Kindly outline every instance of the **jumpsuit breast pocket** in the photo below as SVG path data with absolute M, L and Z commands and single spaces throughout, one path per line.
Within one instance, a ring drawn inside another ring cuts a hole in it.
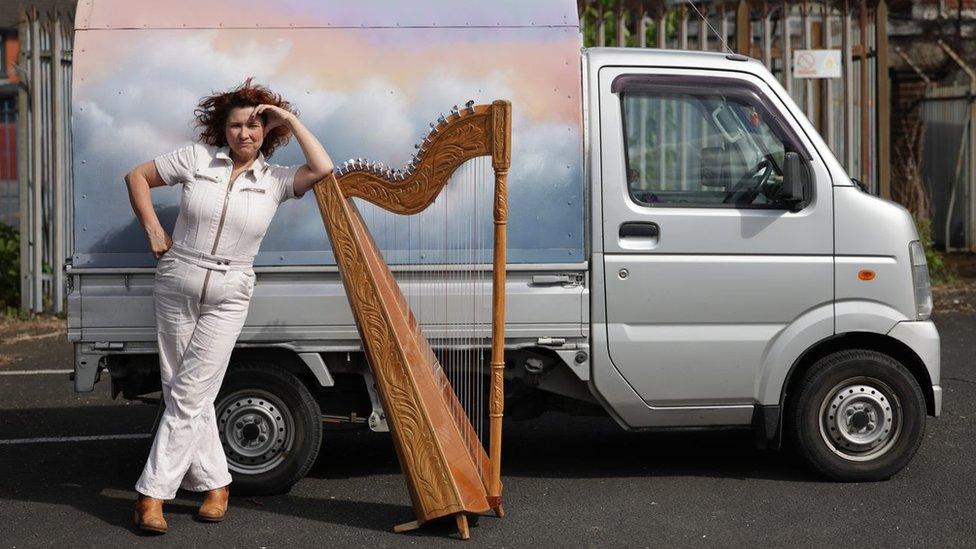
M 247 214 L 237 248 L 237 253 L 252 257 L 257 254 L 262 240 L 277 211 L 278 203 L 271 189 L 260 187 L 247 187 L 241 190 L 241 194 L 246 196 L 246 210 Z
M 220 180 L 217 176 L 197 171 L 188 180 L 184 186 L 183 200 L 181 205 L 180 216 L 183 230 L 179 232 L 174 231 L 174 240 L 180 244 L 192 248 L 205 243 L 197 241 L 206 237 L 206 230 L 214 216 L 216 208 L 219 203 Z

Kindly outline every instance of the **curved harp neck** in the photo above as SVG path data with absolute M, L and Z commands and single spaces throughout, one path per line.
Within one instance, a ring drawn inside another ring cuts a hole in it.
M 419 213 L 433 203 L 456 169 L 466 161 L 479 156 L 491 155 L 495 170 L 507 171 L 511 157 L 509 140 L 505 138 L 510 130 L 511 120 L 511 104 L 501 99 L 489 105 L 475 105 L 470 100 L 463 109 L 455 106 L 450 115 L 430 124 L 430 131 L 423 141 L 415 146 L 417 152 L 410 163 L 402 169 L 389 169 L 381 164 L 368 162 L 364 159 L 349 160 L 338 168 L 335 174 L 345 197 L 364 199 L 394 213 L 408 215 Z

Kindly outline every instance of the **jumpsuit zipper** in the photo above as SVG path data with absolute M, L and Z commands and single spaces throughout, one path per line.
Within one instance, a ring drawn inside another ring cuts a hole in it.
M 212 255 L 216 253 L 225 218 L 226 213 L 232 188 L 237 179 L 241 174 L 239 173 L 237 177 L 230 181 L 226 192 L 218 227 L 211 253 Z M 208 285 L 208 284 L 212 270 L 208 269 L 205 275 L 199 303 L 203 303 Z

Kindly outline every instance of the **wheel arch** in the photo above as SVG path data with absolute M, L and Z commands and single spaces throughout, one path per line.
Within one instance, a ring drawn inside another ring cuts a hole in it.
M 856 349 L 872 350 L 886 355 L 896 360 L 905 366 L 919 384 L 925 397 L 927 415 L 935 415 L 935 402 L 930 375 L 921 358 L 906 344 L 888 335 L 870 332 L 847 332 L 824 339 L 800 355 L 790 369 L 784 383 L 779 402 L 781 411 L 785 411 L 788 400 L 806 371 L 822 358 L 837 351 Z M 779 429 L 783 429 L 780 421 Z
M 273 367 L 277 367 L 295 375 L 314 394 L 317 388 L 323 386 L 316 375 L 302 358 L 299 353 L 291 349 L 276 347 L 237 347 L 233 350 L 228 368 L 234 368 L 236 363 L 253 363 L 258 362 Z
M 871 332 L 847 332 L 822 339 L 807 349 L 798 356 L 788 371 L 781 387 L 778 405 L 761 405 L 757 407 L 753 422 L 758 447 L 765 448 L 779 449 L 782 445 L 785 417 L 790 396 L 796 393 L 796 388 L 805 373 L 820 359 L 834 352 L 855 349 L 867 349 L 887 355 L 904 365 L 919 384 L 925 399 L 926 414 L 931 416 L 935 415 L 935 397 L 929 373 L 923 361 L 908 345 L 893 337 L 883 334 Z

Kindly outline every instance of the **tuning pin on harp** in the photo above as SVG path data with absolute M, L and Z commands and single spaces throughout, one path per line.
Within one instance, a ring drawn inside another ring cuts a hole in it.
M 430 129 L 429 135 L 436 135 L 438 132 L 437 126 L 435 123 L 431 122 L 429 125 Z
M 465 104 L 466 109 L 469 114 L 473 114 L 475 112 L 474 109 L 474 100 L 468 100 Z
M 456 120 L 460 118 L 460 113 L 458 105 L 453 105 L 452 109 L 450 114 L 451 120 Z
M 443 114 L 440 114 L 437 120 L 438 125 L 443 124 L 445 124 L 447 120 Z

